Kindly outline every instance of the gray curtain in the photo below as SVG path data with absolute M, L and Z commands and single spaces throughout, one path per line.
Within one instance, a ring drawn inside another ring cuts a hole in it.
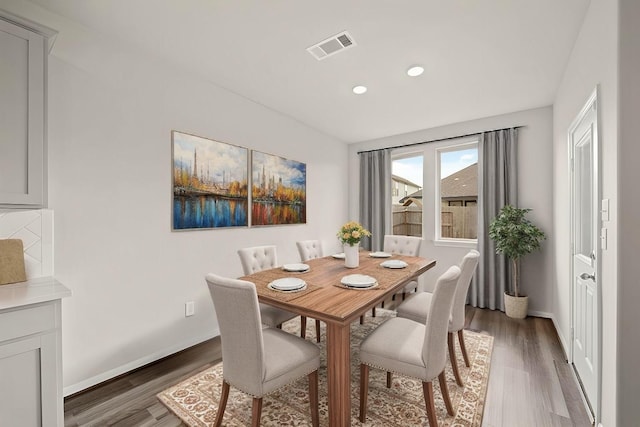
M 376 251 L 382 250 L 385 233 L 390 222 L 389 212 L 391 204 L 391 157 L 390 150 L 385 149 L 360 153 L 360 188 L 359 209 L 360 223 L 371 232 L 372 236 L 361 241 L 361 245 L 364 249 Z
M 471 285 L 470 304 L 476 307 L 504 310 L 503 294 L 508 288 L 509 279 L 511 275 L 511 267 L 506 257 L 495 253 L 495 244 L 488 236 L 490 223 L 504 205 L 509 204 L 517 207 L 517 128 L 482 133 L 479 140 L 479 152 L 478 225 L 478 249 L 481 255 L 477 273 Z

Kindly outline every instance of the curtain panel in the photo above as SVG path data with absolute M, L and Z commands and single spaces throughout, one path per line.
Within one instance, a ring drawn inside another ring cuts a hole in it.
M 382 250 L 385 233 L 391 220 L 390 216 L 391 196 L 391 154 L 389 149 L 385 149 L 360 153 L 360 177 L 359 220 L 363 226 L 371 232 L 372 236 L 362 240 L 361 245 L 364 249 L 376 251 Z
M 517 206 L 517 128 L 513 128 L 482 133 L 479 140 L 478 228 L 478 249 L 481 255 L 477 273 L 471 285 L 469 299 L 472 306 L 477 307 L 504 310 L 504 292 L 509 289 L 509 282 L 511 275 L 511 266 L 506 257 L 495 253 L 495 243 L 488 236 L 490 222 L 495 218 L 502 207 L 507 204 Z

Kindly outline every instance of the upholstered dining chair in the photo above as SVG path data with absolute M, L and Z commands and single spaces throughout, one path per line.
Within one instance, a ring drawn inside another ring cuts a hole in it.
M 309 260 L 323 257 L 323 253 L 322 246 L 320 240 L 305 240 L 296 242 L 296 245 L 302 262 L 305 262 Z M 316 339 L 317 343 L 321 342 L 320 333 L 321 328 L 320 321 L 316 319 L 315 321 Z
M 419 256 L 419 254 L 422 238 L 420 237 L 397 235 L 384 235 L 383 251 L 389 253 L 410 256 Z M 401 292 L 397 292 L 402 294 L 402 299 L 405 300 L 405 295 L 417 289 L 418 283 L 417 281 L 411 281 L 405 285 Z
M 457 281 L 460 275 L 460 267 L 452 266 L 437 280 L 432 300 L 433 306 L 428 315 L 425 323 L 420 323 L 404 318 L 391 318 L 382 324 L 364 339 L 360 347 L 360 422 L 366 422 L 369 367 L 387 370 L 387 387 L 391 387 L 391 374 L 395 373 L 422 380 L 427 415 L 430 427 L 437 427 L 432 382 L 437 376 L 448 414 L 454 415 L 445 376 L 447 326 Z
M 305 240 L 296 242 L 296 244 L 302 263 L 309 260 L 323 257 L 323 253 L 322 246 L 320 240 Z
M 253 397 L 251 426 L 259 426 L 262 407 L 262 401 L 264 396 L 304 376 L 308 376 L 310 405 L 312 425 L 317 427 L 319 423 L 318 394 L 318 371 L 320 364 L 320 352 L 317 346 L 305 340 L 274 328 L 262 328 L 258 301 L 255 285 L 247 281 L 226 278 L 215 274 L 207 274 L 206 279 L 216 312 L 221 336 L 223 371 L 222 391 L 214 425 L 221 426 L 231 385 Z
M 258 246 L 240 249 L 238 252 L 245 275 L 249 275 L 263 270 L 277 267 L 277 254 L 276 247 L 271 244 L 266 246 Z M 262 323 L 270 327 L 281 328 L 282 323 L 298 316 L 297 314 L 265 304 L 259 302 Z M 304 339 L 306 335 L 306 317 L 301 316 L 301 335 Z
M 460 264 L 461 274 L 457 284 L 448 327 L 448 340 L 449 356 L 456 382 L 460 386 L 464 385 L 463 381 L 460 375 L 455 353 L 454 334 L 457 334 L 460 347 L 465 365 L 469 368 L 470 364 L 464 340 L 463 330 L 465 323 L 465 307 L 468 290 L 479 260 L 479 252 L 475 250 L 470 250 L 463 258 Z M 426 292 L 422 292 L 417 294 L 397 307 L 397 316 L 410 319 L 420 323 L 424 323 L 432 306 L 432 300 L 433 294 Z
M 411 256 L 419 256 L 419 252 L 422 240 L 420 237 L 397 235 L 385 235 L 383 243 L 383 251 L 388 253 Z M 416 281 L 411 281 L 405 285 L 401 291 L 393 295 L 392 298 L 394 301 L 397 294 L 402 294 L 402 299 L 404 302 L 406 293 L 417 290 L 418 282 Z M 372 316 L 375 317 L 376 313 L 376 308 L 372 307 Z M 384 309 L 384 300 L 380 305 Z M 360 318 L 360 323 L 363 323 L 363 317 Z

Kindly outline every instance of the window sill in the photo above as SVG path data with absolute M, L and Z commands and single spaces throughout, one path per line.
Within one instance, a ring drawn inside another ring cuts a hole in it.
M 460 247 L 476 249 L 477 245 L 477 239 L 434 239 L 433 242 L 434 246 Z

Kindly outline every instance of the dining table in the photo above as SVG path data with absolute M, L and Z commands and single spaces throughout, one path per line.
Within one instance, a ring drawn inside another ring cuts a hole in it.
M 408 283 L 435 266 L 436 261 L 428 258 L 389 254 L 359 250 L 359 265 L 354 268 L 347 268 L 344 261 L 338 254 L 305 261 L 308 269 L 300 271 L 290 271 L 283 266 L 265 270 L 239 278 L 254 283 L 260 302 L 321 321 L 326 324 L 327 384 L 329 426 L 342 427 L 351 426 L 351 392 L 350 325 L 373 308 L 403 288 Z M 280 291 L 269 285 L 275 281 L 289 278 L 299 278 L 307 284 L 302 290 L 288 291 Z M 359 275 L 375 279 L 375 284 L 368 288 L 360 287 L 354 288 L 346 286 L 342 282 L 349 282 L 344 276 Z

